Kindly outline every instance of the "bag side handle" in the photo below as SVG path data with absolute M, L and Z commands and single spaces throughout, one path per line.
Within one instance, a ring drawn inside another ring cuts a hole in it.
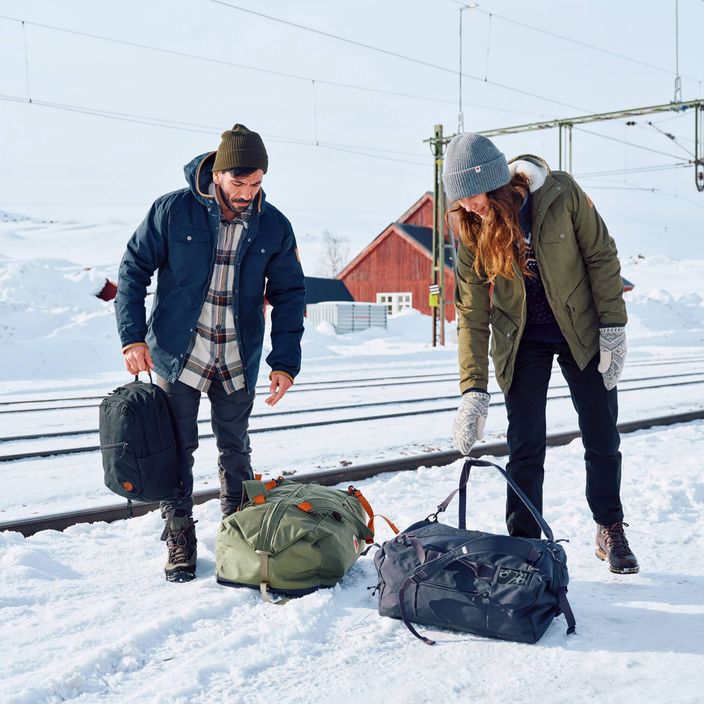
M 361 491 L 350 485 L 348 488 L 348 493 L 358 499 L 369 519 L 367 526 L 369 533 L 370 534 L 364 537 L 367 544 L 373 544 L 374 540 L 374 520 L 376 516 L 383 518 L 395 534 L 399 534 L 399 529 L 395 526 L 393 522 L 385 516 L 381 514 L 375 514 L 368 500 L 363 495 Z

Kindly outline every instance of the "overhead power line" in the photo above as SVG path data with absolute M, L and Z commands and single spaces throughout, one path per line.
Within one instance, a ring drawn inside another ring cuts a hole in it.
M 455 104 L 453 100 L 372 87 L 358 84 L 327 80 L 259 67 L 161 47 L 133 41 L 82 31 L 45 23 L 30 21 L 10 16 L 0 15 L 0 19 L 21 24 L 23 27 L 30 26 L 81 37 L 154 52 L 177 57 L 274 76 L 309 83 L 313 81 L 318 84 L 340 88 L 386 95 L 434 103 Z M 519 114 L 538 114 L 524 111 L 477 104 L 471 104 L 472 108 Z
M 681 162 L 683 163 L 668 164 L 626 168 L 613 170 L 607 170 L 579 173 L 575 174 L 575 178 L 597 177 L 615 175 L 628 174 L 647 173 L 692 167 L 689 162 Z
M 670 157 L 676 159 L 683 158 L 679 155 L 676 155 L 666 152 L 641 145 L 622 139 L 603 134 L 580 127 L 574 127 L 575 130 L 583 133 L 588 134 L 610 141 L 612 141 L 624 144 L 630 147 Z
M 458 71 L 452 68 L 369 44 L 360 41 L 294 22 L 220 0 L 209 0 L 211 2 L 234 10 L 315 34 L 399 59 L 458 76 Z M 479 82 L 557 105 L 574 109 L 585 112 L 589 112 L 587 108 L 559 101 L 528 91 L 463 72 L 462 76 Z
M 51 102 L 17 96 L 0 94 L 0 100 L 7 102 L 15 102 L 35 106 L 83 114 L 126 122 L 182 131 L 218 135 L 222 132 L 222 128 L 213 126 L 157 118 L 136 114 L 105 110 L 83 106 Z M 313 140 L 284 136 L 263 134 L 264 138 L 268 141 L 311 147 L 317 147 L 328 150 L 343 152 L 376 159 L 401 163 L 427 168 L 426 162 L 397 158 L 383 154 L 393 154 L 419 156 L 413 153 L 374 148 L 363 145 L 353 145 L 330 142 L 317 142 Z
M 676 74 L 671 68 L 667 68 L 608 49 L 559 33 L 487 10 L 480 7 L 472 8 L 477 12 L 487 15 L 491 18 L 498 18 L 508 23 L 516 25 L 585 48 L 610 56 L 617 58 L 671 75 Z M 701 79 L 695 77 L 682 74 L 682 76 L 696 82 L 701 83 Z M 451 0 L 454 4 L 461 6 L 466 4 L 458 0 Z

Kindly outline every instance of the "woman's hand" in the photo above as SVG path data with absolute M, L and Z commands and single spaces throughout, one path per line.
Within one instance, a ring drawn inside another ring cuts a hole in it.
M 611 390 L 616 386 L 621 376 L 623 370 L 627 348 L 625 327 L 617 326 L 600 328 L 600 358 L 598 370 L 602 375 L 606 389 Z
M 475 442 L 483 438 L 483 432 L 487 417 L 490 397 L 488 393 L 481 391 L 468 391 L 463 395 L 455 418 L 453 430 L 453 442 L 456 449 L 466 456 L 470 451 Z

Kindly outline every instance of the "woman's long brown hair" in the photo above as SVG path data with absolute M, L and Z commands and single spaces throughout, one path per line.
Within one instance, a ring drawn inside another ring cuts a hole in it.
M 456 202 L 446 215 L 446 223 L 459 235 L 462 242 L 474 256 L 474 268 L 477 274 L 485 277 L 491 282 L 498 276 L 511 280 L 515 277 L 513 263 L 516 259 L 524 275 L 531 276 L 526 264 L 526 246 L 522 229 L 519 222 L 518 215 L 524 196 L 528 191 L 528 179 L 517 172 L 508 184 L 488 193 L 489 211 L 483 219 L 475 213 L 469 213 Z

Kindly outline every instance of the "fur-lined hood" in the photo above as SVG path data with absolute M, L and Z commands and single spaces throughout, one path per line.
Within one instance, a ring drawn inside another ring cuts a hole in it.
M 526 177 L 529 183 L 529 189 L 531 193 L 536 191 L 543 186 L 547 177 L 552 171 L 545 160 L 537 156 L 529 154 L 523 154 L 513 158 L 509 162 L 509 169 L 512 176 L 519 173 Z

